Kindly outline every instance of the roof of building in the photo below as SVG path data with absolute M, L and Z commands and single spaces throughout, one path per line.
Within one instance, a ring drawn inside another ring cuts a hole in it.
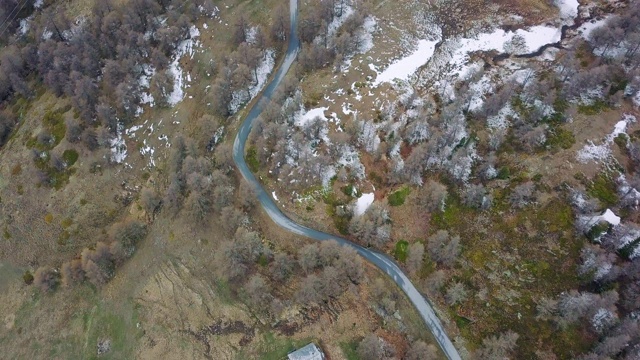
M 320 348 L 313 343 L 311 343 L 293 352 L 288 355 L 288 360 L 324 360 L 324 354 Z

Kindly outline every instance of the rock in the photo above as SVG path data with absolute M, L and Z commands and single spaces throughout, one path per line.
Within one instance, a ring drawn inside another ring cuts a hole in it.
M 111 342 L 110 339 L 102 339 L 104 340 L 99 340 L 97 346 L 97 354 L 100 355 L 104 354 L 110 351 L 111 346 Z

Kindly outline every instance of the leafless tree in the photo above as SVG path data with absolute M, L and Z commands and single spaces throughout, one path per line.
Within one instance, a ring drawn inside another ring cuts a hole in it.
M 516 343 L 520 335 L 510 330 L 496 336 L 496 335 L 484 339 L 482 348 L 474 354 L 474 358 L 485 360 L 500 360 L 508 358 L 511 356 L 517 345 Z
M 357 239 L 368 246 L 374 246 L 382 249 L 390 239 L 391 226 L 388 212 L 383 206 L 376 204 L 372 204 L 363 215 L 353 217 L 349 226 L 349 232 L 358 238 Z
M 447 266 L 452 266 L 456 261 L 460 252 L 460 240 L 459 236 L 450 236 L 446 230 L 440 230 L 430 237 L 429 237 L 427 245 L 429 253 L 432 259 L 442 265 Z
M 410 273 L 414 274 L 422 268 L 425 249 L 423 244 L 419 242 L 415 242 L 409 246 L 408 255 L 406 262 L 407 267 Z
M 447 190 L 446 186 L 438 182 L 430 180 L 421 187 L 416 197 L 416 201 L 420 207 L 426 211 L 430 212 L 434 212 L 443 211 L 444 209 L 447 196 Z
M 518 208 L 522 208 L 536 201 L 537 197 L 536 194 L 535 185 L 532 181 L 528 181 L 524 183 L 516 186 L 513 190 L 509 197 L 509 199 L 512 205 Z
M 358 346 L 357 352 L 361 359 L 366 360 L 376 360 L 389 358 L 394 356 L 395 352 L 393 348 L 382 339 L 376 335 L 372 333 L 364 337 Z
M 455 282 L 448 287 L 445 296 L 447 303 L 451 306 L 464 302 L 467 298 L 468 292 L 463 284 L 459 282 Z
M 69 287 L 80 283 L 84 280 L 85 276 L 84 271 L 82 267 L 82 263 L 80 259 L 75 259 L 70 261 L 69 261 L 62 264 L 60 272 L 61 274 L 62 284 L 67 287 Z
M 58 284 L 58 275 L 52 268 L 48 267 L 39 267 L 34 274 L 34 285 L 40 290 L 44 293 L 47 293 L 55 290 Z
M 271 275 L 273 279 L 279 282 L 283 282 L 287 280 L 293 273 L 294 265 L 294 259 L 286 253 L 276 253 L 274 256 L 274 261 L 271 263 L 270 268 Z
M 405 355 L 403 359 L 408 360 L 421 360 L 436 359 L 438 356 L 438 350 L 433 344 L 428 344 L 421 340 L 415 340 Z
M 247 298 L 249 302 L 253 307 L 261 310 L 265 310 L 269 308 L 272 298 L 271 289 L 265 278 L 258 274 L 254 274 L 245 285 L 244 288 Z
M 314 274 L 308 274 L 302 281 L 301 287 L 296 293 L 296 299 L 300 304 L 305 306 L 317 304 L 321 302 L 324 298 L 323 291 L 323 285 L 322 281 L 319 277 Z
M 298 262 L 301 267 L 306 273 L 310 273 L 320 266 L 320 255 L 319 250 L 317 244 L 307 244 L 298 251 Z
M 163 199 L 153 190 L 148 188 L 143 188 L 140 194 L 140 200 L 142 204 L 143 208 L 144 208 L 148 215 L 153 216 L 155 212 L 159 207 Z

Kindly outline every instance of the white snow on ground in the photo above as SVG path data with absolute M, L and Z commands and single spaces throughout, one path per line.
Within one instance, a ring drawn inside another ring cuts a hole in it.
M 482 33 L 473 38 L 463 38 L 458 41 L 458 48 L 455 52 L 451 61 L 452 65 L 460 70 L 464 70 L 463 65 L 467 63 L 469 59 L 469 54 L 478 51 L 493 51 L 504 52 L 504 44 L 512 40 L 515 35 L 519 35 L 523 37 L 527 48 L 525 52 L 534 51 L 547 44 L 556 42 L 561 39 L 561 31 L 557 28 L 545 26 L 536 26 L 529 29 L 530 30 L 519 29 L 515 32 L 506 32 L 501 29 L 497 29 L 491 33 Z
M 365 19 L 362 31 L 359 35 L 359 47 L 358 52 L 363 54 L 369 51 L 373 46 L 373 33 L 377 27 L 377 22 L 375 18 L 370 16 Z
M 605 137 L 604 141 L 601 145 L 596 145 L 591 141 L 580 150 L 578 151 L 577 160 L 583 163 L 586 163 L 590 161 L 605 161 L 612 155 L 610 147 L 616 137 L 625 132 L 630 123 L 636 122 L 635 116 L 628 114 L 624 114 L 623 119 L 616 124 L 613 131 Z
M 342 24 L 354 13 L 354 9 L 350 6 L 349 7 L 348 5 L 343 7 L 342 13 L 340 17 L 336 16 L 334 17 L 333 21 L 329 24 L 328 29 L 328 33 L 329 37 L 333 37 Z
M 609 18 L 609 16 L 605 16 L 605 17 L 599 20 L 593 20 L 590 22 L 586 22 L 581 26 L 578 29 L 580 33 L 583 38 L 588 40 L 589 37 L 592 31 L 604 25 Z
M 492 129 L 507 129 L 510 125 L 510 118 L 518 118 L 517 113 L 512 109 L 511 104 L 507 104 L 506 106 L 501 109 L 497 115 L 493 116 L 487 118 L 487 126 Z
M 272 195 L 274 199 L 274 200 L 279 201 L 279 200 L 277 196 L 275 190 L 274 192 L 273 190 Z
M 242 105 L 252 100 L 262 89 L 266 83 L 275 65 L 275 52 L 272 48 L 265 51 L 265 56 L 259 65 L 257 71 L 257 77 L 258 81 L 249 90 L 250 98 L 247 98 L 248 95 L 246 90 L 242 89 L 234 92 L 232 100 L 229 106 L 232 114 L 238 111 Z
M 607 209 L 604 214 L 600 215 L 600 219 L 606 221 L 612 225 L 616 226 L 620 224 L 620 217 L 619 217 L 609 209 Z
M 374 193 L 365 193 L 359 198 L 357 200 L 355 204 L 354 210 L 354 214 L 355 216 L 359 216 L 365 213 L 366 211 L 373 202 L 374 200 Z
M 147 145 L 146 140 L 145 138 L 143 141 L 143 147 L 140 148 L 140 154 L 144 156 L 148 154 L 149 156 L 149 167 L 155 167 L 155 160 L 153 159 L 153 155 L 155 151 L 151 146 Z
M 123 162 L 126 158 L 127 154 L 127 147 L 124 140 L 122 136 L 123 126 L 119 123 L 117 127 L 116 137 L 110 140 L 111 156 L 111 161 L 119 164 Z
M 141 89 L 140 98 L 140 104 L 149 104 L 151 108 L 156 104 L 153 96 L 144 89 L 149 89 L 151 77 L 155 74 L 156 69 L 146 63 L 142 65 L 143 70 L 141 75 L 138 80 L 138 83 Z M 142 107 L 138 107 L 136 113 L 136 117 L 143 113 Z
M 324 111 L 328 110 L 330 108 L 326 107 L 319 107 L 321 108 L 317 108 L 311 109 L 295 120 L 295 125 L 300 126 L 304 126 L 311 121 L 317 117 L 321 118 L 322 120 L 326 121 L 328 120 L 324 114 Z
M 22 35 L 26 35 L 26 34 L 30 28 L 30 23 L 33 18 L 33 14 L 28 17 L 24 19 L 21 19 L 19 23 L 18 34 Z
M 439 41 L 420 40 L 417 45 L 417 48 L 414 52 L 392 64 L 385 70 L 382 73 L 378 74 L 373 84 L 374 87 L 384 82 L 390 82 L 395 79 L 406 80 L 421 66 L 425 64 L 431 57 L 435 50 L 435 46 Z M 375 67 L 371 66 L 369 67 L 375 71 Z
M 43 6 L 44 2 L 44 0 L 35 0 L 33 4 L 33 7 L 37 9 L 41 8 Z
M 559 9 L 561 19 L 566 20 L 573 19 L 577 16 L 578 12 L 578 8 L 579 4 L 577 0 L 555 0 L 555 4 Z
M 344 145 L 340 150 L 341 157 L 338 161 L 338 164 L 347 167 L 351 170 L 351 174 L 358 179 L 363 179 L 366 173 L 364 165 L 360 162 L 359 152 L 353 147 L 349 145 Z
M 194 51 L 194 46 L 199 43 L 193 39 L 201 34 L 195 25 L 190 28 L 190 39 L 187 39 L 181 42 L 178 46 L 172 62 L 169 66 L 168 70 L 174 78 L 174 87 L 172 91 L 169 95 L 167 101 L 170 106 L 174 106 L 182 100 L 185 96 L 183 88 L 184 88 L 184 81 L 183 72 L 180 66 L 179 62 L 183 55 L 189 54 L 193 59 Z

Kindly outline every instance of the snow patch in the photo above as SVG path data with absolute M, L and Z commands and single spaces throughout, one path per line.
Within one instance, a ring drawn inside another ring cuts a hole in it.
M 355 204 L 354 211 L 354 215 L 356 216 L 360 216 L 366 212 L 366 211 L 373 202 L 374 200 L 374 193 L 365 193 L 359 198 L 357 200 Z
M 609 209 L 607 209 L 600 217 L 600 219 L 606 221 L 611 224 L 615 226 L 620 224 L 620 220 L 621 218 L 619 217 Z
M 109 144 L 111 149 L 111 161 L 119 164 L 123 162 L 126 158 L 127 154 L 127 147 L 124 139 L 122 135 L 123 129 L 123 125 L 119 123 L 117 127 L 116 137 L 110 140 Z
M 435 50 L 435 46 L 439 41 L 420 40 L 417 45 L 417 48 L 414 52 L 390 65 L 386 70 L 378 74 L 373 84 L 374 87 L 379 85 L 384 82 L 391 82 L 395 79 L 406 80 L 421 66 L 425 64 L 432 56 Z M 370 66 L 370 69 L 376 71 L 374 66 Z
M 324 114 L 324 111 L 328 110 L 328 107 L 318 107 L 320 108 L 315 108 L 308 111 L 301 116 L 299 117 L 295 120 L 295 124 L 298 126 L 305 126 L 305 125 L 313 120 L 318 117 L 325 121 L 327 121 L 328 120 Z
M 194 52 L 194 46 L 198 45 L 198 42 L 193 39 L 201 35 L 198 29 L 195 25 L 190 28 L 190 38 L 183 41 L 179 44 L 174 55 L 172 63 L 169 65 L 168 72 L 174 77 L 174 86 L 172 91 L 169 95 L 167 99 L 168 104 L 172 107 L 181 101 L 185 96 L 183 88 L 184 88 L 184 78 L 182 69 L 179 62 L 183 55 L 189 54 L 191 58 L 193 58 Z
M 578 10 L 579 2 L 576 0 L 555 0 L 555 4 L 559 9 L 560 14 L 560 18 L 564 20 L 573 20 L 578 14 Z
M 277 196 L 275 191 L 272 192 L 272 197 L 273 197 L 275 201 L 279 202 L 279 200 Z
M 275 51 L 272 49 L 267 49 L 264 57 L 257 69 L 257 82 L 249 88 L 249 93 L 247 93 L 246 89 L 241 89 L 233 93 L 233 97 L 229 106 L 231 113 L 236 113 L 242 105 L 252 100 L 260 91 L 266 83 L 275 65 Z
M 609 158 L 612 154 L 610 147 L 616 137 L 625 132 L 630 123 L 636 122 L 636 117 L 629 114 L 624 114 L 623 119 L 616 124 L 613 131 L 605 137 L 604 141 L 601 145 L 596 145 L 591 141 L 580 150 L 578 151 L 577 160 L 583 163 L 586 163 L 590 161 L 604 161 Z

